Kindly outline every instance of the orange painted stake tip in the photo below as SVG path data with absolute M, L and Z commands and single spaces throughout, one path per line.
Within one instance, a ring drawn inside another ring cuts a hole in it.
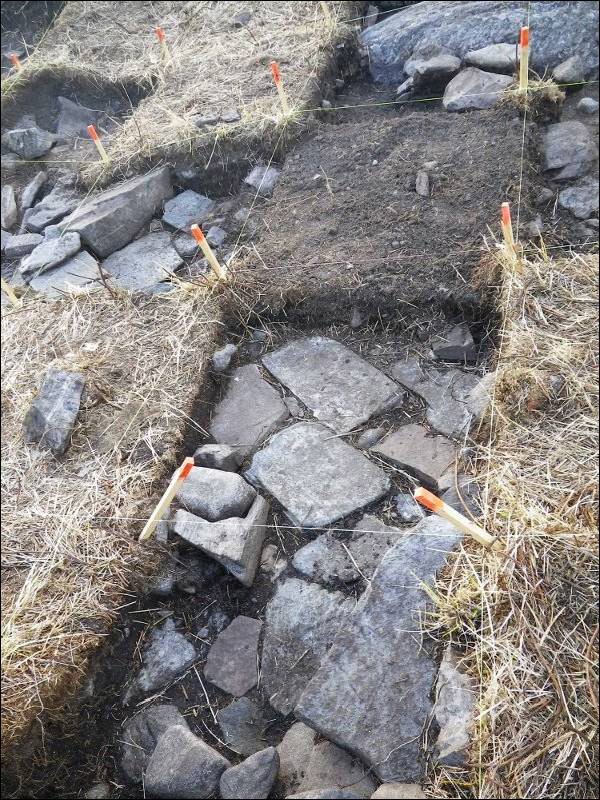
M 435 496 L 434 494 L 422 487 L 418 487 L 415 492 L 415 499 L 430 510 L 435 512 L 442 508 L 444 504 L 442 500 Z
M 274 79 L 276 83 L 279 83 L 281 79 L 280 76 L 279 68 L 277 62 L 273 61 L 271 63 L 271 68 L 273 76 Z
M 415 490 L 414 496 L 417 501 L 460 530 L 473 538 L 477 542 L 485 547 L 491 547 L 496 550 L 502 549 L 502 547 L 495 538 L 478 525 L 468 519 L 435 495 L 423 487 L 420 487 Z
M 511 224 L 510 206 L 508 202 L 504 202 L 501 207 L 502 219 L 503 224 L 507 225 Z
M 22 67 L 20 60 L 17 54 L 12 52 L 9 56 L 12 63 L 15 68 L 20 71 Z
M 168 487 L 146 523 L 139 537 L 139 541 L 144 541 L 150 538 L 154 532 L 158 524 L 168 510 L 171 503 L 177 492 L 194 465 L 194 459 L 188 456 L 176 471 Z
M 529 44 L 529 27 L 525 26 L 521 28 L 520 37 L 520 47 L 527 47 Z
M 192 224 L 190 229 L 193 236 L 202 250 L 205 257 L 218 279 L 223 280 L 227 279 L 226 273 L 211 248 L 198 224 Z

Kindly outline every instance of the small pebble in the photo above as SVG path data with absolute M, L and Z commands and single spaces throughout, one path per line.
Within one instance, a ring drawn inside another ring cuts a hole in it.
M 233 357 L 236 353 L 238 349 L 236 345 L 228 344 L 213 354 L 212 359 L 212 364 L 214 369 L 219 372 L 225 371 L 229 366 Z

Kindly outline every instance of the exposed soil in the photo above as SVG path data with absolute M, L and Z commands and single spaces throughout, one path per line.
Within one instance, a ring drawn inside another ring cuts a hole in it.
M 21 59 L 32 52 L 41 37 L 62 9 L 65 3 L 58 0 L 45 0 L 41 2 L 33 2 L 26 0 L 4 0 L 1 4 L 2 21 L 1 26 L 2 30 L 1 37 L 2 67 L 3 71 L 12 65 L 8 53 L 16 53 Z

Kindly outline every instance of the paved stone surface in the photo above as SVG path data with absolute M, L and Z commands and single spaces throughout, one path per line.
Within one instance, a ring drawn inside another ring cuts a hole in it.
M 210 426 L 210 433 L 217 442 L 235 447 L 242 456 L 248 455 L 260 444 L 288 417 L 289 413 L 278 392 L 266 381 L 261 376 L 259 369 L 254 364 L 236 368 L 231 376 L 225 396 L 217 407 Z
M 233 448 L 228 445 L 214 444 L 208 444 L 198 447 L 194 453 L 194 462 L 196 466 L 203 467 L 231 472 L 237 472 L 241 463 L 239 453 Z
M 102 284 L 96 259 L 86 251 L 81 251 L 56 267 L 35 276 L 30 282 L 30 287 L 52 298 L 61 296 L 78 288 L 100 288 Z
M 319 667 L 336 634 L 337 629 L 344 618 L 352 609 L 354 602 L 338 592 L 329 592 L 316 585 L 293 578 L 289 578 L 278 585 L 274 596 L 270 601 L 266 609 L 261 671 L 261 683 L 265 696 L 273 708 L 285 715 L 291 712 L 301 693 Z
M 512 74 L 517 64 L 517 45 L 514 43 L 496 43 L 474 50 L 467 52 L 464 59 L 466 64 L 490 72 L 498 72 Z
M 251 486 L 239 475 L 235 473 L 201 467 L 192 467 L 191 471 L 181 486 L 176 496 L 182 507 L 188 511 L 209 521 L 223 520 L 232 517 L 243 517 L 251 506 L 256 497 L 256 490 Z
M 262 623 L 258 620 L 240 615 L 223 631 L 219 634 L 209 652 L 204 670 L 204 674 L 208 681 L 230 694 L 239 697 L 244 695 L 257 684 L 258 676 L 258 667 L 257 660 L 258 646 Z
M 150 797 L 165 798 L 206 798 L 215 796 L 222 773 L 231 766 L 230 762 L 188 729 L 182 726 L 172 726 L 160 736 L 154 752 L 149 761 L 145 777 L 144 786 L 146 794 Z
M 6 258 L 20 258 L 32 252 L 44 239 L 41 235 L 32 233 L 28 234 L 13 235 L 5 248 Z
M 258 495 L 245 518 L 234 517 L 216 522 L 209 522 L 183 510 L 177 510 L 173 524 L 173 530 L 182 538 L 219 562 L 245 586 L 252 586 L 259 562 L 266 531 L 265 527 L 269 509 L 269 503 Z
M 577 55 L 573 55 L 555 67 L 552 73 L 552 77 L 557 83 L 562 84 L 574 83 L 584 81 L 585 77 L 585 66 L 581 58 Z
M 225 372 L 229 367 L 233 358 L 238 351 L 238 347 L 235 345 L 230 343 L 221 348 L 214 353 L 211 359 L 212 367 L 218 372 Z
M 420 507 L 410 493 L 401 493 L 395 497 L 397 514 L 400 520 L 405 523 L 415 523 L 420 521 L 424 515 Z
M 277 748 L 280 758 L 279 779 L 286 793 L 297 791 L 305 775 L 311 753 L 315 744 L 317 736 L 316 731 L 300 722 L 296 722 L 287 731 Z
M 468 67 L 449 82 L 445 90 L 442 103 L 446 111 L 457 112 L 471 110 L 487 110 L 501 100 L 503 93 L 514 81 L 513 77 L 496 73 L 486 72 L 473 67 Z
M 39 392 L 27 413 L 24 422 L 24 436 L 26 441 L 49 449 L 56 455 L 62 455 L 69 446 L 72 431 L 79 411 L 81 396 L 85 383 L 85 375 L 52 368 L 47 372 Z
M 477 359 L 477 352 L 473 338 L 468 326 L 465 322 L 451 327 L 444 333 L 433 340 L 432 345 L 432 349 L 436 358 L 441 360 L 464 363 L 474 363 Z
M 141 782 L 150 757 L 154 751 L 158 738 L 170 727 L 176 725 L 187 727 L 187 722 L 174 705 L 162 704 L 146 708 L 127 721 L 119 738 L 122 742 L 121 766 L 127 778 L 133 783 Z
M 352 613 L 342 622 L 332 647 L 302 694 L 295 709 L 296 716 L 332 741 L 363 759 L 383 781 L 419 780 L 421 773 L 419 740 L 431 710 L 430 696 L 437 671 L 435 662 L 428 652 L 427 643 L 421 644 L 420 615 L 428 609 L 428 595 L 421 587 L 423 583 L 432 584 L 436 574 L 446 562 L 448 553 L 462 537 L 457 530 L 439 518 L 429 517 L 416 526 L 385 554 L 369 587 Z
M 579 219 L 587 219 L 597 212 L 599 207 L 599 185 L 598 181 L 584 179 L 579 185 L 569 187 L 563 190 L 559 193 L 558 200 L 559 205 L 566 209 Z
M 470 731 L 474 722 L 475 705 L 477 700 L 477 682 L 461 669 L 460 658 L 451 648 L 447 648 L 440 666 L 437 683 L 434 713 L 440 729 L 435 749 L 438 760 L 448 766 L 464 766 L 467 758 L 467 752 L 470 740 Z
M 6 185 L 2 187 L 1 194 L 1 225 L 2 229 L 9 230 L 16 225 L 18 216 L 16 201 L 14 187 L 11 185 Z
M 438 480 L 455 459 L 457 450 L 454 444 L 443 436 L 432 436 L 422 425 L 410 424 L 389 435 L 378 445 L 372 448 L 372 452 L 384 456 L 396 465 L 405 470 L 436 490 Z
M 55 143 L 55 136 L 47 131 L 43 130 L 36 126 L 32 127 L 16 129 L 9 131 L 2 136 L 2 143 L 10 150 L 24 159 L 29 160 L 35 159 L 48 153 Z
M 274 190 L 275 185 L 280 175 L 280 170 L 272 166 L 256 165 L 244 180 L 245 183 L 253 187 L 261 197 L 270 197 Z
M 79 234 L 71 232 L 57 238 L 45 239 L 27 256 L 21 262 L 19 270 L 24 275 L 40 274 L 62 263 L 79 251 L 81 246 Z
M 99 115 L 98 111 L 83 106 L 65 97 L 59 96 L 57 100 L 59 108 L 59 113 L 57 125 L 57 134 L 62 139 L 69 139 L 75 137 L 89 137 L 87 130 L 88 125 L 97 125 Z
M 50 192 L 39 202 L 26 212 L 23 222 L 27 230 L 37 233 L 43 232 L 47 226 L 57 223 L 73 211 L 77 207 L 79 200 L 74 187 L 74 181 L 67 178 L 58 182 Z
M 352 430 L 368 420 L 372 416 L 388 409 L 396 403 L 400 394 L 399 387 L 385 375 L 339 342 L 323 337 L 312 337 L 291 342 L 278 350 L 264 356 L 262 360 L 265 367 L 307 406 L 320 421 L 327 424 L 340 433 Z
M 265 733 L 268 721 L 263 714 L 262 708 L 246 697 L 241 697 L 217 712 L 217 719 L 223 734 L 223 741 L 235 751 L 243 755 L 251 755 L 264 749 L 267 743 Z
M 149 642 L 145 649 L 142 660 L 142 667 L 125 694 L 124 702 L 128 703 L 137 697 L 149 695 L 165 687 L 173 680 L 181 675 L 194 663 L 198 655 L 192 644 L 180 633 L 176 629 L 174 620 L 169 618 L 161 625 L 153 629 Z
M 142 290 L 153 286 L 160 282 L 164 281 L 181 266 L 183 262 L 180 256 L 172 246 L 169 234 L 165 232 L 158 232 L 145 235 L 108 256 L 102 263 L 103 270 L 110 276 L 110 281 L 119 287 L 131 290 Z
M 372 800 L 420 800 L 427 797 L 419 784 L 387 783 L 381 785 L 372 796 Z
M 370 580 L 383 555 L 404 534 L 401 530 L 387 526 L 377 518 L 371 515 L 364 515 L 356 524 L 357 531 L 342 538 L 331 532 L 323 534 L 296 552 L 292 562 L 295 569 L 312 580 L 323 583 L 350 582 L 363 578 Z
M 266 447 L 255 455 L 246 474 L 251 482 L 261 486 L 277 498 L 294 524 L 303 527 L 323 527 L 377 500 L 389 491 L 390 481 L 385 473 L 347 443 L 336 437 L 323 425 L 302 422 L 297 423 L 275 435 Z
M 215 206 L 215 202 L 211 199 L 190 189 L 188 189 L 166 202 L 162 220 L 173 227 L 187 231 L 192 224 L 200 224 L 209 216 Z
M 551 176 L 556 180 L 562 180 L 577 177 L 586 173 L 591 169 L 598 156 L 598 149 L 587 126 L 581 122 L 573 120 L 568 120 L 546 126 L 544 134 L 542 148 L 544 159 L 544 169 L 551 172 Z
M 269 747 L 252 755 L 240 764 L 225 771 L 221 777 L 220 784 L 220 793 L 222 798 L 231 798 L 231 800 L 263 800 L 268 797 L 276 779 L 279 765 L 279 756 L 275 747 Z
M 346 752 L 331 742 L 323 741 L 313 746 L 304 777 L 299 788 L 300 793 L 311 791 L 317 793 L 321 793 L 333 786 L 352 791 L 355 797 L 369 798 L 375 789 L 377 784 L 371 774 L 367 772 L 365 765 L 354 759 Z
M 88 200 L 72 214 L 60 223 L 61 230 L 79 231 L 82 239 L 99 257 L 103 258 L 125 247 L 156 214 L 173 194 L 169 168 L 165 166 L 117 185 Z

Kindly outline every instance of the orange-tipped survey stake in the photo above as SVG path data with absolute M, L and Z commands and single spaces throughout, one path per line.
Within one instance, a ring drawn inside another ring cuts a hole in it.
M 521 28 L 520 35 L 520 44 L 519 63 L 520 67 L 519 88 L 519 92 L 526 92 L 528 88 L 529 56 L 529 26 L 525 26 Z
M 161 47 L 162 57 L 164 62 L 169 64 L 172 63 L 172 57 L 169 48 L 167 44 L 164 30 L 160 27 L 156 27 L 155 32 Z
M 22 65 L 18 56 L 16 53 L 10 53 L 9 57 L 13 65 L 17 71 L 21 71 L 22 69 Z
M 502 549 L 499 542 L 482 528 L 471 521 L 451 507 L 435 495 L 423 487 L 416 488 L 414 497 L 418 502 L 473 538 L 485 547 L 490 547 L 496 550 Z
M 154 531 L 185 479 L 189 474 L 194 464 L 194 458 L 188 457 L 176 471 L 167 489 L 148 520 L 139 537 L 139 541 L 144 541 L 151 537 Z
M 226 280 L 226 272 L 214 254 L 201 229 L 196 223 L 191 226 L 191 233 L 198 243 L 217 278 L 221 280 Z
M 503 202 L 501 208 L 501 225 L 506 248 L 510 255 L 516 256 L 516 249 L 514 237 L 509 202 Z
M 273 77 L 279 96 L 282 108 L 285 115 L 289 115 L 290 111 L 288 101 L 282 82 L 279 68 L 277 62 L 271 61 L 271 68 Z
M 95 127 L 92 125 L 87 126 L 87 130 L 95 145 L 99 152 L 100 156 L 104 163 L 109 163 L 109 158 L 103 145 L 99 138 Z

